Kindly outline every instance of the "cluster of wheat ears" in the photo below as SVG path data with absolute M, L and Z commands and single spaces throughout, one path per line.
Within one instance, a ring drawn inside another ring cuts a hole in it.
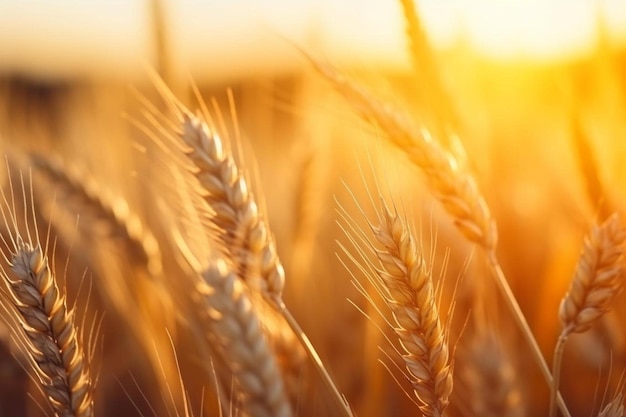
M 374 364 L 393 376 L 391 385 L 369 381 L 369 399 L 360 398 L 358 407 L 338 383 L 337 372 L 324 364 L 332 349 L 322 358 L 301 326 L 285 291 L 290 279 L 279 257 L 281 250 L 270 227 L 261 188 L 252 184 L 254 163 L 243 155 L 240 131 L 230 136 L 219 111 L 210 111 L 198 97 L 198 110 L 186 107 L 156 75 L 151 78 L 158 91 L 158 104 L 139 95 L 141 115 L 126 117 L 137 134 L 132 146 L 138 156 L 131 164 L 120 155 L 121 177 L 138 183 L 135 196 L 116 195 L 103 177 L 96 182 L 81 159 L 7 146 L 6 174 L 1 196 L 1 315 L 9 336 L 3 341 L 31 380 L 18 386 L 31 389 L 30 414 L 63 416 L 124 415 L 111 392 L 121 390 L 138 415 L 243 415 L 252 417 L 326 415 L 522 416 L 531 413 L 571 416 L 568 398 L 559 392 L 563 362 L 566 344 L 571 335 L 586 332 L 605 317 L 623 286 L 626 231 L 618 214 L 599 208 L 596 223 L 587 234 L 570 285 L 553 317 L 561 325 L 553 356 L 546 358 L 509 284 L 499 258 L 497 224 L 455 136 L 454 113 L 411 1 L 401 2 L 406 17 L 411 54 L 433 98 L 432 106 L 440 117 L 426 130 L 404 110 L 386 103 L 330 65 L 309 57 L 311 65 L 362 118 L 377 127 L 378 149 L 389 147 L 422 175 L 410 181 L 426 185 L 462 238 L 474 247 L 470 262 L 480 282 L 472 284 L 468 311 L 457 312 L 459 281 L 445 283 L 435 272 L 436 240 L 425 246 L 423 232 L 399 195 L 390 197 L 386 178 L 365 179 L 373 157 L 361 164 L 361 176 L 366 183 L 366 193 L 354 193 L 352 184 L 344 184 L 347 201 L 336 201 L 336 220 L 343 233 L 335 251 L 365 303 L 354 302 L 352 307 L 377 335 L 364 342 L 378 341 L 382 364 Z M 496 299 L 503 304 L 500 321 L 515 335 L 529 364 L 541 374 L 543 382 L 524 393 L 521 372 L 517 373 L 505 340 L 489 318 Z M 594 416 L 624 416 L 621 377 L 614 394 L 595 394 Z M 331 274 L 308 259 L 291 268 L 293 274 L 316 280 L 318 274 Z M 125 375 L 114 370 L 108 359 L 122 356 L 122 367 L 137 360 L 148 365 Z M 323 314 L 316 319 L 320 329 L 349 326 Z M 532 407 L 529 397 L 542 391 L 549 407 Z M 312 225 L 304 225 L 300 244 L 310 244 Z M 377 405 L 391 389 L 404 396 Z M 601 199 L 600 185 L 590 185 L 590 198 Z M 138 199 L 151 206 L 147 214 L 133 205 Z M 592 158 L 586 166 L 588 178 L 596 178 Z M 304 197 L 302 222 L 313 203 Z M 487 291 L 493 282 L 499 293 Z

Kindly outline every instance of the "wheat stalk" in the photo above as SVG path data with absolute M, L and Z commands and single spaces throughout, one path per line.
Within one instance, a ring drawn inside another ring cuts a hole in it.
M 608 311 L 613 300 L 623 289 L 624 269 L 623 265 L 624 243 L 626 239 L 626 230 L 621 224 L 617 214 L 613 214 L 601 225 L 593 227 L 585 242 L 576 270 L 569 289 L 560 304 L 559 313 L 562 329 L 555 348 L 553 363 L 553 378 L 550 412 L 551 416 L 555 415 L 555 396 L 558 389 L 562 356 L 566 341 L 572 333 L 582 333 L 589 329 L 593 323 Z
M 231 253 L 244 279 L 259 289 L 260 293 L 271 299 L 281 299 L 284 286 L 284 270 L 275 250 L 275 245 L 265 222 L 260 216 L 258 207 L 248 188 L 246 180 L 239 170 L 232 156 L 224 152 L 219 137 L 211 131 L 206 123 L 190 113 L 183 113 L 183 130 L 181 137 L 185 144 L 189 146 L 187 154 L 197 169 L 196 176 L 207 193 L 205 199 L 215 214 L 212 220 L 222 243 Z
M 209 343 L 217 343 L 220 352 L 228 364 L 242 396 L 243 408 L 251 416 L 260 417 L 264 416 L 285 417 L 292 415 L 282 379 L 277 363 L 263 333 L 262 326 L 243 285 L 236 273 L 229 271 L 225 262 L 219 260 L 202 274 L 203 280 L 198 283 L 197 290 L 201 296 L 199 310 L 210 332 Z
M 339 406 L 347 415 L 351 414 L 313 347 L 287 309 L 282 299 L 285 278 L 284 270 L 276 252 L 273 239 L 258 211 L 258 207 L 247 187 L 245 178 L 241 176 L 231 155 L 224 153 L 219 137 L 211 132 L 207 124 L 201 119 L 188 112 L 184 112 L 182 140 L 190 147 L 186 153 L 198 170 L 194 174 L 199 180 L 201 185 L 208 193 L 204 198 L 216 215 L 212 220 L 221 237 L 221 241 L 237 267 L 238 275 L 280 311 L 303 345 Z
M 131 260 L 144 264 L 152 275 L 159 275 L 162 271 L 162 256 L 158 242 L 154 236 L 142 223 L 138 215 L 132 212 L 124 199 L 106 191 L 85 173 L 78 170 L 68 168 L 60 161 L 34 154 L 30 154 L 29 158 L 32 165 L 44 180 L 63 193 L 63 204 L 67 207 L 73 207 L 89 219 L 80 224 L 85 229 L 95 233 L 98 225 L 104 225 L 110 237 L 118 237 L 122 240 Z M 49 188 L 39 187 L 38 191 L 52 193 Z
M 344 248 L 345 252 L 367 277 L 389 308 L 393 317 L 393 324 L 388 322 L 400 340 L 402 358 L 408 372 L 404 374 L 412 386 L 419 408 L 423 415 L 431 417 L 441 417 L 448 405 L 453 386 L 453 367 L 448 346 L 448 333 L 440 318 L 431 271 L 419 250 L 409 227 L 400 217 L 394 205 L 393 212 L 382 200 L 376 224 L 367 221 L 376 243 L 368 238 L 342 207 L 343 219 L 349 223 L 347 227 L 343 227 L 345 233 L 360 254 L 365 265 Z M 365 249 L 373 252 L 378 261 L 377 265 L 365 255 Z M 372 302 L 372 297 L 366 297 Z
M 244 280 L 252 291 L 259 294 L 282 315 L 306 351 L 343 414 L 351 416 L 351 411 L 339 392 L 314 348 L 286 306 L 282 298 L 285 279 L 284 269 L 277 254 L 273 237 L 261 214 L 253 195 L 248 188 L 247 181 L 231 153 L 226 150 L 220 137 L 208 124 L 209 116 L 205 114 L 205 119 L 192 113 L 178 101 L 161 81 L 155 78 L 156 83 L 172 114 L 177 119 L 175 124 L 160 121 L 147 109 L 144 114 L 153 127 L 161 133 L 161 139 L 151 129 L 140 126 L 159 144 L 165 146 L 169 157 L 180 163 L 175 153 L 177 149 L 182 152 L 189 163 L 183 168 L 194 177 L 202 193 L 203 206 L 201 212 L 209 218 L 208 233 L 214 236 L 223 254 L 227 257 L 240 279 Z M 179 246 L 189 262 L 197 268 L 198 259 L 189 259 L 190 251 Z
M 449 397 L 452 391 L 452 364 L 449 357 L 448 336 L 443 327 L 439 315 L 431 273 L 419 251 L 406 225 L 399 217 L 397 211 L 391 212 L 387 206 L 383 204 L 382 209 L 383 222 L 371 229 L 377 241 L 383 246 L 384 250 L 377 250 L 376 254 L 382 266 L 378 273 L 386 289 L 386 300 L 392 311 L 396 325 L 395 330 L 405 351 L 403 358 L 413 378 L 411 382 L 416 396 L 421 403 L 420 409 L 425 416 L 441 417 L 449 402 Z
M 586 196 L 591 206 L 603 221 L 611 215 L 612 203 L 609 199 L 609 195 L 601 177 L 601 170 L 597 160 L 591 139 L 585 130 L 579 115 L 574 114 L 571 123 L 571 137 L 573 148 L 585 188 Z
M 414 165 L 424 172 L 424 177 L 433 193 L 453 219 L 454 223 L 467 239 L 479 244 L 488 251 L 493 251 L 497 243 L 497 234 L 496 225 L 490 214 L 489 209 L 473 177 L 464 171 L 463 167 L 434 140 L 427 131 L 417 129 L 404 114 L 379 101 L 363 88 L 340 74 L 328 65 L 324 65 L 310 58 L 317 71 L 331 82 L 337 91 L 341 94 L 367 119 L 373 119 L 382 129 L 390 143 L 402 151 Z
M 63 235 L 68 242 L 72 242 L 74 230 L 67 227 L 74 224 L 72 216 L 79 216 L 78 227 L 83 236 L 90 238 L 88 244 L 98 245 L 87 252 L 100 274 L 99 287 L 119 314 L 129 318 L 128 323 L 154 369 L 162 370 L 154 375 L 165 389 L 168 380 L 160 374 L 176 375 L 175 358 L 167 352 L 159 354 L 155 346 L 162 348 L 168 345 L 165 329 L 174 333 L 176 325 L 175 320 L 176 313 L 171 302 L 172 294 L 166 291 L 161 248 L 156 238 L 122 197 L 116 196 L 84 172 L 57 159 L 48 158 L 32 153 L 28 157 L 36 174 L 36 190 L 48 206 L 59 201 L 63 212 L 49 210 L 48 219 Z
M 86 357 L 78 340 L 72 312 L 67 310 L 65 297 L 60 293 L 53 274 L 48 266 L 48 262 L 39 245 L 34 246 L 24 241 L 19 235 L 14 237 L 10 262 L 11 276 L 4 269 L 1 274 L 10 291 L 12 303 L 19 314 L 23 330 L 27 340 L 24 344 L 36 374 L 56 415 L 82 417 L 93 416 L 92 383 L 88 373 Z
M 426 131 L 416 129 L 406 115 L 375 99 L 366 90 L 352 82 L 328 65 L 323 65 L 304 53 L 313 65 L 347 100 L 353 104 L 363 117 L 373 119 L 383 130 L 387 139 L 404 153 L 412 163 L 422 170 L 433 194 L 440 202 L 451 217 L 458 230 L 469 240 L 480 245 L 484 250 L 497 285 L 517 325 L 521 331 L 548 385 L 552 385 L 552 375 L 549 367 L 501 267 L 496 254 L 497 240 L 497 228 L 494 220 L 473 176 L 466 172 L 453 156 L 445 151 Z M 566 417 L 571 416 L 560 394 L 557 399 L 559 407 Z
M 178 101 L 156 75 L 154 80 L 176 121 L 172 122 L 147 102 L 144 114 L 150 126 L 149 128 L 136 121 L 137 126 L 146 132 L 159 147 L 165 148 L 166 158 L 182 167 L 195 182 L 191 187 L 201 195 L 202 204 L 201 213 L 206 231 L 217 243 L 223 255 L 229 259 L 242 279 L 252 288 L 264 296 L 269 301 L 275 304 L 280 303 L 284 286 L 284 269 L 276 252 L 274 240 L 260 212 L 256 201 L 248 186 L 248 182 L 231 153 L 227 150 L 218 134 L 203 117 L 195 115 Z M 193 259 L 191 263 L 197 263 L 197 259 Z M 203 258 L 210 258 L 203 253 Z

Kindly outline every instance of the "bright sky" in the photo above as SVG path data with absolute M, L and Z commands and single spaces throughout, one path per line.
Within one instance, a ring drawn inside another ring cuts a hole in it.
M 331 59 L 369 61 L 393 66 L 406 64 L 402 16 L 398 0 L 171 0 L 166 2 L 168 27 L 179 70 L 190 74 L 198 81 L 204 78 L 232 78 L 252 73 L 283 71 L 298 63 L 292 47 L 276 34 L 282 35 Z M 0 72 L 20 70 L 39 75 L 66 76 L 85 74 L 128 78 L 145 74 L 143 64 L 151 62 L 151 32 L 148 0 L 0 0 Z M 417 0 L 423 19 L 434 42 L 442 47 L 462 37 L 481 53 L 501 59 L 515 58 L 546 59 L 584 53 L 594 41 L 597 16 L 602 15 L 616 39 L 626 39 L 626 0 Z

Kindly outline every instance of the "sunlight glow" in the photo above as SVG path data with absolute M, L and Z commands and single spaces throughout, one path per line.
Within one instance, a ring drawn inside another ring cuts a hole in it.
M 353 62 L 395 68 L 408 68 L 403 16 L 399 0 L 363 0 L 359 1 L 309 0 L 290 2 L 283 0 L 239 0 L 235 1 L 165 0 L 165 19 L 173 58 L 181 73 L 191 74 L 195 77 L 215 79 L 290 71 L 299 65 L 298 56 L 286 39 L 337 62 Z M 0 71 L 45 72 L 53 76 L 86 75 L 142 76 L 145 64 L 154 60 L 149 2 L 129 2 L 118 0 L 106 2 L 67 0 L 31 0 L 25 1 L 0 1 Z M 441 50 L 455 45 L 466 45 L 481 55 L 497 59 L 557 60 L 589 53 L 597 39 L 598 22 L 603 22 L 613 44 L 624 44 L 626 37 L 626 0 L 416 0 L 425 27 L 433 44 Z

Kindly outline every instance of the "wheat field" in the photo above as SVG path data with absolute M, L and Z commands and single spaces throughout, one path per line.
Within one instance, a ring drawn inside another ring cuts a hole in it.
M 319 53 L 292 45 L 304 63 L 304 70 L 276 77 L 258 76 L 229 85 L 184 83 L 167 72 L 167 55 L 135 86 L 102 81 L 40 83 L 17 75 L 0 80 L 0 145 L 4 157 L 0 201 L 0 416 L 359 416 L 624 416 L 623 395 L 626 365 L 626 312 L 623 299 L 625 222 L 623 215 L 626 147 L 626 59 L 623 51 L 600 34 L 593 55 L 558 64 L 490 61 L 461 45 L 444 52 L 431 48 L 412 1 L 402 0 L 407 48 L 414 67 L 398 72 L 339 66 Z

